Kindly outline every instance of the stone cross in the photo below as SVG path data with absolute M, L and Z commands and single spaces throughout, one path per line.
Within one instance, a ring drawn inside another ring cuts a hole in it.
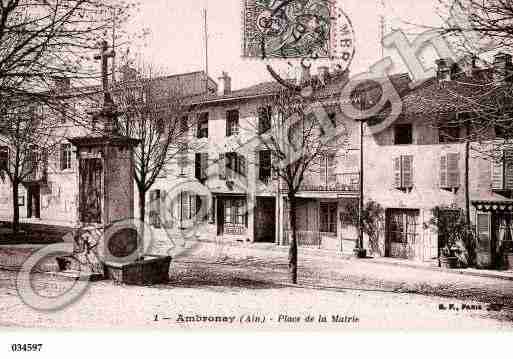
M 100 54 L 95 56 L 94 59 L 101 61 L 102 83 L 103 87 L 103 91 L 105 95 L 108 93 L 108 59 L 114 57 L 115 53 L 113 49 L 109 49 L 107 41 L 103 40 L 101 43 Z

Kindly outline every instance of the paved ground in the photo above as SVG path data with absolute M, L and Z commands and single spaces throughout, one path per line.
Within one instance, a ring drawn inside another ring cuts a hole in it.
M 136 287 L 118 286 L 108 282 L 93 283 L 81 298 L 71 306 L 53 313 L 42 313 L 31 309 L 21 302 L 15 287 L 16 271 L 0 271 L 0 326 L 12 327 L 87 328 L 199 328 L 215 326 L 225 328 L 279 328 L 283 329 L 302 328 L 386 328 L 513 329 L 513 282 L 498 279 L 473 277 L 456 274 L 378 264 L 366 261 L 315 257 L 301 258 L 299 272 L 300 287 L 288 287 L 286 257 L 283 252 L 271 252 L 254 249 L 226 247 L 205 243 L 176 258 L 172 264 L 170 284 L 156 287 Z M 42 295 L 53 296 L 64 292 L 73 282 L 35 274 L 34 286 Z M 4 258 L 8 257 L 12 270 L 30 251 L 29 247 L 17 247 L 7 252 L 5 248 L 0 249 L 0 266 L 7 268 Z M 177 322 L 180 314 L 185 317 L 220 316 L 233 317 L 234 323 L 196 322 Z M 331 315 L 358 317 L 358 323 L 332 323 Z M 240 322 L 247 315 L 266 320 L 264 324 Z M 313 315 L 314 324 L 304 322 L 307 315 Z M 328 323 L 318 323 L 319 315 L 326 316 Z M 300 324 L 288 322 L 295 317 L 300 317 Z M 439 310 L 440 305 L 451 308 L 455 310 Z M 475 307 L 463 310 L 463 305 Z

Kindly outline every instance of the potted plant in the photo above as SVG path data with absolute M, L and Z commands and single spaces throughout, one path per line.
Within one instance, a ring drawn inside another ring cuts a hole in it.
M 442 268 L 456 268 L 458 265 L 458 257 L 454 254 L 454 250 L 446 246 L 441 249 L 439 259 L 439 266 Z
M 475 240 L 472 229 L 466 218 L 465 214 L 461 209 L 450 207 L 438 207 L 432 208 L 432 217 L 429 223 L 435 228 L 439 238 L 439 266 L 445 268 L 466 267 L 473 263 L 473 256 Z

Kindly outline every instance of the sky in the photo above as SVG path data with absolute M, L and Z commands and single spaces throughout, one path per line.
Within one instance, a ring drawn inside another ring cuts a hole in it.
M 169 74 L 181 73 L 205 69 L 203 17 L 203 9 L 207 8 L 209 41 L 209 74 L 216 82 L 222 71 L 228 72 L 232 78 L 232 87 L 236 89 L 272 79 L 265 68 L 266 63 L 258 59 L 247 60 L 241 57 L 241 7 L 242 0 L 142 0 L 140 10 L 131 21 L 128 27 L 130 31 L 139 31 L 143 28 L 147 28 L 151 31 L 144 45 L 140 44 L 133 51 L 140 52 L 145 60 L 155 64 Z M 387 32 L 394 28 L 400 28 L 406 32 L 414 30 L 412 24 L 432 25 L 437 23 L 438 19 L 435 9 L 436 0 L 384 0 L 384 11 L 380 6 L 381 0 L 338 0 L 353 24 L 356 38 L 356 53 L 351 66 L 351 74 L 363 72 L 380 59 L 380 13 L 384 12 Z M 396 68 L 392 72 L 406 71 L 396 52 L 386 51 L 385 55 L 393 57 Z M 290 67 L 282 62 L 272 64 L 284 74 Z M 322 65 L 314 63 L 313 68 Z

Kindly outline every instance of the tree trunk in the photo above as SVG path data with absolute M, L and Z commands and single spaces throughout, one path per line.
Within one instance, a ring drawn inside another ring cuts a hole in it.
M 465 146 L 465 175 L 464 173 L 465 179 L 465 209 L 466 219 L 467 225 L 470 225 L 471 221 L 470 214 L 470 199 L 469 178 L 469 167 L 470 145 L 470 141 L 467 140 Z
M 297 284 L 297 272 L 298 256 L 297 233 L 297 225 L 296 208 L 297 204 L 296 202 L 296 198 L 294 194 L 289 194 L 288 198 L 289 200 L 289 216 L 290 226 L 292 233 L 292 237 L 290 242 L 289 253 L 289 270 L 291 282 L 294 284 Z
M 12 229 L 14 233 L 20 232 L 19 231 L 19 225 L 20 227 L 19 221 L 20 219 L 18 201 L 19 203 L 18 188 L 19 185 L 17 181 L 13 181 L 12 186 L 13 202 L 12 200 L 13 210 L 13 216 Z
M 139 196 L 139 217 L 140 221 L 144 223 L 145 221 L 146 204 L 145 200 L 146 196 L 146 192 L 143 190 L 139 188 L 138 190 Z

